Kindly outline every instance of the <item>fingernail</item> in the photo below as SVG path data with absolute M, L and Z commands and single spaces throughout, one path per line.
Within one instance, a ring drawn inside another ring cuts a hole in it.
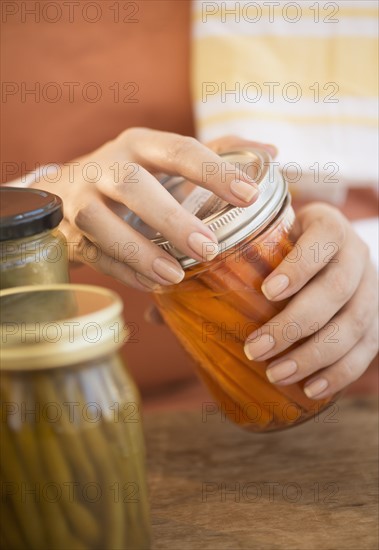
M 314 380 L 305 386 L 304 387 L 304 391 L 306 395 L 310 398 L 313 398 L 317 396 L 327 389 L 329 385 L 328 381 L 326 379 L 322 378 L 317 378 L 319 379 Z
M 185 274 L 182 268 L 171 261 L 165 258 L 157 257 L 159 258 L 155 258 L 152 264 L 153 271 L 159 276 L 165 280 L 171 283 L 178 283 L 183 280 Z
M 290 282 L 288 277 L 283 274 L 279 274 L 281 275 L 277 275 L 262 285 L 262 291 L 268 299 L 272 299 L 276 297 L 288 287 Z
M 257 341 L 252 342 L 248 342 L 245 344 L 244 351 L 249 360 L 257 359 L 265 354 L 273 348 L 275 344 L 275 340 L 271 335 L 267 334 L 262 334 Z
M 137 272 L 135 272 L 135 276 L 138 282 L 140 283 L 146 288 L 152 291 L 158 289 L 160 285 L 154 282 L 145 276 Z
M 269 381 L 273 383 L 283 380 L 294 374 L 297 370 L 297 365 L 295 361 L 291 360 L 286 360 L 274 366 L 270 367 L 266 370 L 266 374 Z
M 252 200 L 254 196 L 258 194 L 258 187 L 253 183 L 248 183 L 238 179 L 236 179 L 231 182 L 230 187 L 232 193 L 238 198 L 248 203 Z
M 204 261 L 209 261 L 213 259 L 217 255 L 219 251 L 217 242 L 212 241 L 209 237 L 207 237 L 200 233 L 194 232 L 189 235 L 188 240 L 188 244 L 194 252 L 198 255 L 203 258 Z

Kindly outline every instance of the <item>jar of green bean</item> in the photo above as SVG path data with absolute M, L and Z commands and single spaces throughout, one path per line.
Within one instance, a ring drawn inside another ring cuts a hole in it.
M 63 217 L 63 207 L 61 199 L 57 196 L 42 190 L 17 188 L 2 186 L 0 190 L 0 289 L 24 285 L 65 283 L 69 281 L 67 245 L 64 235 L 59 231 L 58 226 Z
M 1 469 L 2 491 L 1 507 L 3 548 L 20 550 L 30 548 L 37 550 L 70 549 L 148 549 L 150 545 L 149 514 L 144 465 L 144 447 L 138 390 L 116 353 L 128 337 L 122 318 L 122 303 L 118 296 L 109 290 L 90 285 L 61 285 L 28 286 L 0 291 L 1 321 Z

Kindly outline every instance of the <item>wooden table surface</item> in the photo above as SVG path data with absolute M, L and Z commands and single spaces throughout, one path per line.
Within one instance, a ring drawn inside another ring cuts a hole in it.
M 202 411 L 147 413 L 144 418 L 148 453 L 149 484 L 152 512 L 153 550 L 234 550 L 241 549 L 274 550 L 278 549 L 321 550 L 378 550 L 378 503 L 377 496 L 378 478 L 378 429 L 377 400 L 373 398 L 341 399 L 334 410 L 324 413 L 317 422 L 312 420 L 296 428 L 281 432 L 259 435 L 246 432 L 223 420 L 218 414 L 203 418 Z

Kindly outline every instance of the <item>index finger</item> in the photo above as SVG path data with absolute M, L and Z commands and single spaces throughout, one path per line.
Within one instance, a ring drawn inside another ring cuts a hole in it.
M 233 164 L 222 158 L 216 153 L 193 138 L 170 133 L 140 128 L 133 128 L 122 134 L 127 142 L 128 153 L 132 156 L 134 161 L 150 171 L 166 172 L 168 174 L 180 175 L 193 182 L 211 191 L 226 201 L 236 206 L 246 207 L 254 202 L 258 195 L 258 186 L 253 179 Z

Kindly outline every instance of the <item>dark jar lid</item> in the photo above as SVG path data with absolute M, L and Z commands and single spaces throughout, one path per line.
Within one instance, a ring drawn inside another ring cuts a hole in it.
M 0 187 L 0 241 L 20 239 L 32 236 L 54 228 L 58 226 L 63 217 L 63 207 L 62 200 L 57 196 L 53 194 L 42 190 L 34 189 L 28 189 L 9 187 Z

